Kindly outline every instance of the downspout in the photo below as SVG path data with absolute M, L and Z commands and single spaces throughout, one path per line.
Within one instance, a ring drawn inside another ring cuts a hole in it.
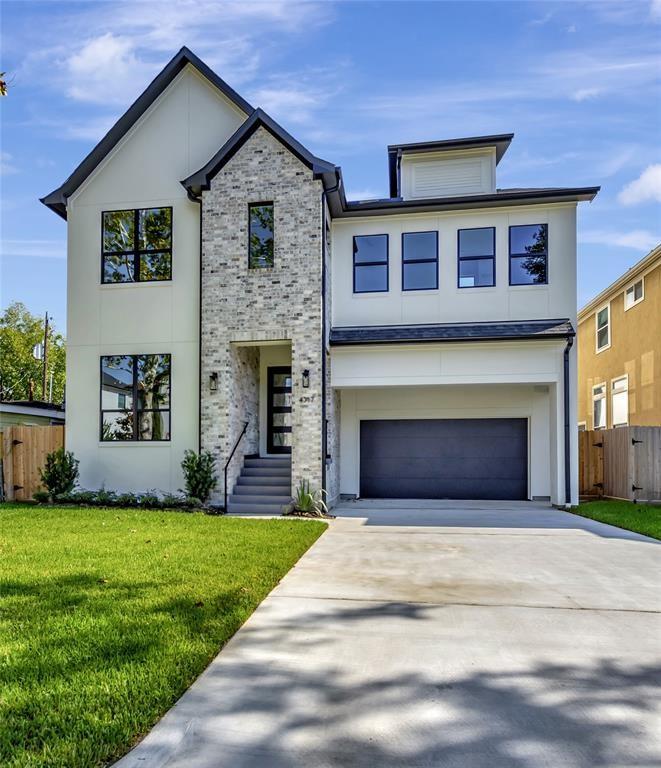
M 569 509 L 571 506 L 571 451 L 570 428 L 570 396 L 569 383 L 570 379 L 569 372 L 569 356 L 573 343 L 573 336 L 567 336 L 563 357 L 564 389 L 564 468 L 565 490 L 565 508 Z
M 326 258 L 327 251 L 326 242 L 326 204 L 328 194 L 335 192 L 339 189 L 340 182 L 336 175 L 336 184 L 328 189 L 323 189 L 321 198 L 322 210 L 322 278 L 321 282 L 322 300 L 321 304 L 322 316 L 321 350 L 322 404 L 321 456 L 322 464 L 322 489 L 326 491 L 326 455 L 327 435 L 326 378 L 327 367 L 326 362 L 326 289 L 327 281 Z

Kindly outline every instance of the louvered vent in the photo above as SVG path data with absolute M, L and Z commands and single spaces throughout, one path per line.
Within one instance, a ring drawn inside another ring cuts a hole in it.
M 483 165 L 480 159 L 470 160 L 420 162 L 413 165 L 412 172 L 411 197 L 420 198 L 430 198 L 451 195 L 478 193 L 483 191 L 482 169 Z

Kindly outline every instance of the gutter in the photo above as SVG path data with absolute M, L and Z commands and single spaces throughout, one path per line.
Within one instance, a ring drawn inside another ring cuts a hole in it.
M 571 451 L 570 428 L 570 398 L 569 383 L 570 379 L 569 372 L 569 356 L 573 343 L 573 337 L 569 335 L 566 338 L 566 345 L 563 354 L 563 364 L 564 384 L 563 388 L 564 402 L 564 469 L 565 491 L 565 509 L 571 508 Z
M 198 317 L 198 454 L 202 449 L 201 418 L 202 416 L 202 287 L 203 283 L 202 276 L 202 196 L 196 196 L 187 189 L 187 196 L 189 200 L 199 205 L 199 287 L 198 296 L 199 300 Z

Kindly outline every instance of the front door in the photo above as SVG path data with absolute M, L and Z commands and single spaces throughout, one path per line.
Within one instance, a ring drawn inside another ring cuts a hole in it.
M 291 439 L 292 435 L 291 418 L 291 409 L 292 388 L 291 367 L 280 367 L 268 367 L 267 444 L 267 453 L 291 453 Z

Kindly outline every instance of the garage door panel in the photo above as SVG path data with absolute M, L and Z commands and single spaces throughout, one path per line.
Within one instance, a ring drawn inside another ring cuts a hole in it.
M 378 420 L 361 422 L 361 495 L 365 497 L 393 498 L 522 499 L 527 498 L 527 419 L 421 419 L 415 420 Z

